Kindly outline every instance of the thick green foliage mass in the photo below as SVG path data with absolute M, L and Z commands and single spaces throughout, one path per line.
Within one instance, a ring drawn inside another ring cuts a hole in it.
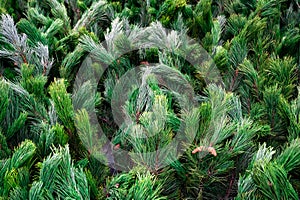
M 299 199 L 300 195 L 300 76 L 300 0 L 294 0 L 150 0 L 122 1 L 100 0 L 0 0 L 0 199 L 121 199 L 136 200 L 171 199 Z M 197 107 L 185 109 L 190 99 L 165 87 L 154 73 L 168 74 L 172 87 L 186 91 L 193 90 Z M 197 57 L 187 57 L 194 52 L 196 56 L 201 54 L 185 35 L 192 38 L 206 50 L 211 58 L 210 62 L 201 63 L 200 68 L 195 67 L 185 59 L 197 60 Z M 92 73 L 100 76 L 100 81 L 88 80 L 78 87 L 77 74 L 82 66 L 88 66 Z M 128 152 L 128 168 L 123 171 L 114 165 L 122 150 Z M 175 148 L 186 150 L 179 156 L 171 155 L 162 150 L 179 137 L 180 141 Z M 223 85 L 214 80 L 209 84 L 205 78 L 213 65 L 219 70 Z M 165 45 L 165 49 L 145 46 L 137 51 L 126 48 L 138 46 L 145 38 L 154 44 L 156 40 Z M 135 76 L 122 80 L 123 75 L 140 65 L 144 66 L 139 74 L 142 78 L 141 82 L 135 81 Z M 124 89 L 120 86 L 119 81 L 132 82 L 132 87 Z M 122 101 L 126 103 L 115 113 L 111 110 Z M 160 63 L 152 71 L 147 68 L 148 63 Z M 116 116 L 127 118 L 127 122 L 120 123 Z M 93 120 L 100 123 L 102 131 L 94 125 Z M 157 152 L 155 157 L 148 156 L 147 152 Z M 162 27 L 174 30 L 166 34 Z M 171 161 L 164 166 L 159 160 Z M 111 146 L 106 142 L 105 137 L 111 141 Z

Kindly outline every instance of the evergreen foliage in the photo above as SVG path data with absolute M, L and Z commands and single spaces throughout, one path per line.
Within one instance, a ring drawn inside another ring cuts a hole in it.
M 300 0 L 199 0 L 136 0 L 121 1 L 103 0 L 0 0 L 0 199 L 145 199 L 300 199 L 300 193 L 300 73 Z M 94 78 L 87 80 L 76 79 L 81 66 L 88 67 L 86 76 Z M 213 60 L 204 63 L 198 58 L 205 50 Z M 219 75 L 222 79 L 223 84 L 214 79 L 209 82 L 205 80 Z M 215 66 L 221 74 L 210 74 Z M 159 63 L 154 67 L 148 67 L 149 63 Z M 166 33 L 163 27 L 174 30 Z M 199 49 L 196 43 L 201 44 L 204 50 Z M 179 143 L 171 144 L 178 137 Z M 126 165 L 118 163 L 121 158 Z M 138 65 L 139 72 L 134 71 Z

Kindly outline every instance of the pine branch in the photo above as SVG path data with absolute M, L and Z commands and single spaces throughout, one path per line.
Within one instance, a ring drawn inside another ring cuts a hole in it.
M 67 14 L 67 12 L 66 8 L 63 3 L 58 2 L 60 1 L 54 0 L 46 0 L 47 4 L 50 6 L 51 10 L 51 12 L 56 19 L 61 19 L 63 21 L 64 25 L 64 29 L 66 33 L 70 31 L 70 20 Z
M 81 109 L 83 110 L 78 110 L 75 115 L 75 125 L 77 129 L 79 137 L 81 141 L 87 150 L 88 152 L 88 157 L 93 156 L 98 160 L 102 162 L 106 162 L 104 155 L 102 155 L 101 151 L 103 151 L 104 145 L 105 140 L 101 139 L 102 135 L 98 135 L 94 126 L 91 124 L 89 114 L 85 109 Z M 108 151 L 105 156 L 106 156 L 109 161 L 114 158 L 109 157 Z M 114 163 L 110 163 L 108 164 L 112 164 Z
M 28 63 L 28 57 L 30 56 L 30 52 L 28 52 L 27 40 L 27 36 L 25 34 L 19 35 L 17 31 L 17 29 L 12 18 L 8 15 L 2 15 L 2 18 L 0 24 L 0 32 L 3 37 L 3 41 L 8 44 L 9 44 L 12 49 L 12 52 L 10 49 L 6 49 L 0 50 L 0 56 L 5 57 L 7 57 L 13 61 L 15 65 L 21 67 L 19 66 L 23 63 Z
M 41 165 L 40 174 L 39 180 L 33 184 L 29 192 L 30 196 L 30 199 L 38 198 L 53 199 L 56 197 L 64 199 L 68 198 L 81 199 L 90 199 L 89 194 L 89 190 L 85 174 L 81 168 L 75 168 L 71 160 L 69 149 L 68 145 L 64 148 L 54 148 L 53 153 L 46 158 Z
M 239 183 L 239 187 L 237 199 L 259 199 L 263 198 L 270 199 L 298 199 L 297 194 L 288 179 L 287 174 L 283 166 L 278 163 L 273 161 L 272 158 L 275 151 L 272 150 L 272 148 L 267 148 L 265 142 L 259 149 L 256 154 L 253 158 L 251 163 L 248 168 L 248 172 L 240 178 Z M 285 153 L 289 153 L 287 151 L 283 154 L 283 158 Z M 277 160 L 280 161 L 284 161 L 281 159 Z M 287 164 L 287 169 L 290 169 Z
M 289 146 L 286 147 L 283 151 L 276 159 L 277 163 L 282 165 L 285 171 L 288 172 L 289 172 L 298 167 L 300 162 L 300 150 L 299 152 L 300 146 L 299 138 L 296 139 L 290 142 Z
M 68 133 L 71 137 L 75 132 L 74 122 L 73 121 L 74 111 L 70 96 L 67 92 L 65 84 L 63 79 L 59 79 L 61 80 L 55 80 L 50 87 L 50 91 L 49 92 L 51 96 L 52 101 L 53 100 L 56 111 L 59 118 L 67 129 L 68 129 Z
M 149 199 L 162 200 L 167 198 L 160 195 L 162 188 L 161 183 L 152 175 L 151 175 L 149 171 L 145 171 L 144 169 L 137 168 L 128 173 L 121 174 L 113 178 L 108 184 L 107 189 L 107 193 L 108 199 L 140 199 L 151 200 Z
M 30 46 L 34 46 L 38 44 L 38 42 L 40 42 L 45 45 L 46 43 L 47 45 L 47 40 L 46 38 L 36 26 L 29 21 L 25 19 L 21 19 L 17 24 L 18 28 L 24 33 L 28 36 L 28 43 Z
M 11 159 L 11 168 L 19 168 L 26 164 L 27 163 L 32 159 L 34 155 L 36 150 L 36 146 L 33 142 L 29 140 L 25 140 L 19 147 L 15 149 L 14 153 Z
M 7 57 L 13 61 L 14 65 L 18 67 L 17 71 L 20 72 L 20 67 L 21 69 L 22 64 L 34 64 L 36 67 L 36 73 L 39 74 L 44 74 L 44 75 L 48 72 L 52 65 L 53 60 L 49 56 L 48 46 L 43 45 L 42 43 L 46 43 L 45 39 L 37 29 L 32 25 L 30 25 L 30 31 L 27 26 L 29 22 L 25 21 L 21 22 L 20 26 L 23 27 L 24 31 L 30 34 L 29 41 L 26 34 L 18 34 L 17 29 L 12 18 L 8 15 L 2 15 L 2 19 L 0 25 L 0 33 L 3 37 L 3 41 L 7 44 L 9 48 L 3 48 L 3 50 L 0 50 L 0 57 Z M 28 44 L 30 41 L 33 46 L 30 47 Z
M 88 10 L 86 10 L 79 20 L 77 22 L 73 29 L 78 31 L 80 28 L 85 27 L 90 27 L 95 23 L 98 21 L 106 19 L 105 18 L 105 14 L 104 10 L 107 3 L 105 2 L 107 1 L 96 1 L 98 2 L 94 2 Z

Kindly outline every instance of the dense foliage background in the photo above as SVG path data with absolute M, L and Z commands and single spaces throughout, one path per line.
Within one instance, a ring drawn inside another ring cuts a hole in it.
M 0 0 L 1 21 L 0 28 L 0 199 L 152 199 L 299 199 L 300 189 L 300 98 L 298 85 L 300 80 L 300 0 L 164 0 L 109 1 L 89 0 Z M 97 133 L 90 123 L 87 109 L 77 110 L 73 105 L 74 97 L 90 97 L 91 82 L 78 91 L 73 85 L 76 74 L 84 59 L 95 50 L 99 53 L 95 57 L 101 64 L 112 57 L 109 53 L 104 51 L 101 42 L 108 39 L 115 50 L 120 52 L 124 43 L 129 44 L 135 42 L 132 33 L 137 33 L 144 27 L 161 25 L 166 28 L 185 33 L 202 45 L 212 58 L 222 76 L 224 87 L 214 84 L 207 84 L 199 71 L 176 54 L 176 47 L 169 53 L 156 47 L 127 53 L 111 64 L 99 81 L 97 93 L 86 103 L 95 111 L 104 133 L 115 146 L 102 147 L 111 154 L 101 152 L 97 155 L 91 153 Z M 137 90 L 133 90 L 124 112 L 136 122 L 133 126 L 120 129 L 112 117 L 111 102 L 114 87 L 119 77 L 136 66 L 148 62 L 165 64 L 180 73 L 193 87 L 199 102 L 199 107 L 187 113 L 179 111 L 178 106 L 171 93 L 151 79 Z M 169 166 L 161 168 L 149 167 L 147 163 L 132 159 L 134 166 L 129 172 L 115 170 L 111 164 L 120 148 L 132 152 L 145 152 L 158 149 L 171 140 L 178 131 L 180 122 L 185 123 L 186 133 L 195 129 L 196 137 L 183 155 Z M 143 130 L 131 128 L 143 126 L 149 128 L 158 125 L 165 127 L 159 127 L 158 136 L 143 140 L 130 137 L 129 131 Z M 145 90 L 149 91 L 145 100 L 138 99 Z M 167 120 L 166 124 L 159 123 L 163 118 Z M 148 105 L 158 109 L 147 110 Z

